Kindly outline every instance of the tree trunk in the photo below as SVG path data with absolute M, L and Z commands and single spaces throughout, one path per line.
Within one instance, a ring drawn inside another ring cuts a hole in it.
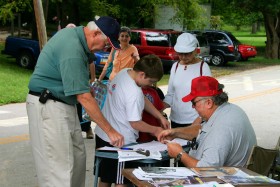
M 265 13 L 262 14 L 264 15 L 266 34 L 267 38 L 265 52 L 265 57 L 271 59 L 278 59 L 279 55 L 278 53 L 279 51 L 279 38 L 277 33 L 278 21 L 277 23 L 278 18 L 273 15 Z
M 257 21 L 257 29 L 256 27 L 257 31 L 258 33 L 261 29 L 261 21 Z
M 256 34 L 257 30 L 257 22 L 254 22 L 252 25 L 251 35 L 252 34 Z

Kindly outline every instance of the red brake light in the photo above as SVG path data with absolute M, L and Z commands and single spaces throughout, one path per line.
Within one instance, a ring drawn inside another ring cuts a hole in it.
M 169 56 L 173 56 L 174 52 L 173 50 L 169 49 L 168 49 L 164 52 Z
M 228 48 L 228 49 L 230 52 L 234 52 L 234 46 L 233 45 L 229 45 Z

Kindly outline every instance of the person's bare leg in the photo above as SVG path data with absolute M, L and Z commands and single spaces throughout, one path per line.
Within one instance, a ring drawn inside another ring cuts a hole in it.
M 116 184 L 115 187 L 128 187 L 130 185 L 122 184 Z
M 101 182 L 99 179 L 99 182 L 98 187 L 111 187 L 111 183 L 109 183 Z

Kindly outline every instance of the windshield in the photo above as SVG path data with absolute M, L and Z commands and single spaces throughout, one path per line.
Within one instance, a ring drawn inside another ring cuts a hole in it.
M 167 34 L 163 33 L 151 32 L 147 32 L 146 35 L 146 40 L 148 45 L 151 46 L 155 46 L 170 47 L 174 47 L 174 46 L 176 43 L 177 37 L 181 34 L 179 33 L 169 33 Z

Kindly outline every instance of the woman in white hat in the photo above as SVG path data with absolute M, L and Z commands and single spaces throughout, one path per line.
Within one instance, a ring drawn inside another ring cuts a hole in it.
M 174 49 L 177 53 L 179 57 L 179 61 L 174 63 L 171 69 L 167 95 L 166 94 L 164 101 L 166 109 L 167 108 L 171 107 L 171 115 L 170 113 L 171 126 L 172 128 L 188 126 L 194 123 L 200 123 L 201 121 L 198 114 L 194 108 L 191 102 L 183 102 L 182 98 L 191 91 L 191 83 L 194 78 L 201 76 L 211 76 L 211 72 L 209 66 L 200 59 L 197 56 L 196 48 L 199 46 L 199 43 L 195 36 L 189 33 L 182 33 L 177 39 Z M 202 104 L 198 102 L 197 105 Z

